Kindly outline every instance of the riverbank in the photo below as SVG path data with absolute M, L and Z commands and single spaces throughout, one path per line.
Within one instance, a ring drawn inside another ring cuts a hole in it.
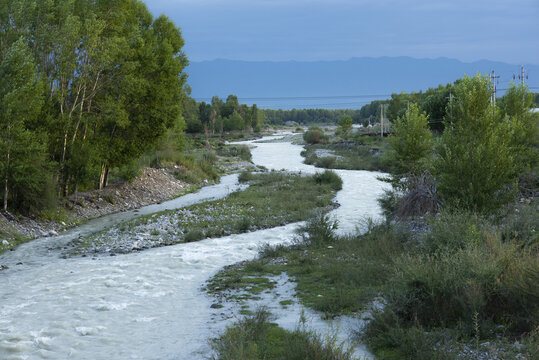
M 359 135 L 345 139 L 338 137 L 330 137 L 326 143 L 306 144 L 305 149 L 301 154 L 305 159 L 304 162 L 319 168 L 334 169 L 359 170 L 378 171 L 387 172 L 391 171 L 391 165 L 384 156 L 389 151 L 388 146 L 385 138 L 370 136 L 363 136 Z
M 160 162 L 155 164 L 165 166 L 158 168 L 144 168 L 139 171 L 140 174 L 131 181 L 120 181 L 110 185 L 101 190 L 91 190 L 74 194 L 59 201 L 56 210 L 48 210 L 29 216 L 0 211 L 0 252 L 13 249 L 20 244 L 37 238 L 55 236 L 64 231 L 92 219 L 111 214 L 137 209 L 148 205 L 160 203 L 197 190 L 204 186 L 212 184 L 221 176 L 248 170 L 252 171 L 258 169 L 252 164 L 249 149 L 244 146 L 227 145 L 222 138 L 212 143 L 211 150 L 197 147 L 184 154 L 176 153 L 168 159 L 162 153 Z
M 256 259 L 226 267 L 209 280 L 205 289 L 220 303 L 255 301 L 266 290 L 278 295 L 281 291 L 272 279 L 285 273 L 294 283 L 298 302 L 320 312 L 320 317 L 329 318 L 344 314 L 354 317 L 364 317 L 365 311 L 370 313 L 366 327 L 356 329 L 359 339 L 367 344 L 376 355 L 383 359 L 534 359 L 539 343 L 537 328 L 539 321 L 537 282 L 539 267 L 537 259 L 536 204 L 520 204 L 497 222 L 472 213 L 447 213 L 416 220 L 413 227 L 410 222 L 384 223 L 371 226 L 366 234 L 343 237 L 335 235 L 333 222 L 325 216 L 315 219 L 303 228 L 304 234 L 290 246 L 265 247 Z M 274 301 L 291 301 L 277 296 Z
M 67 255 L 114 254 L 123 254 L 150 248 L 195 241 L 205 238 L 220 237 L 279 226 L 308 219 L 316 211 L 326 212 L 337 206 L 332 201 L 336 190 L 340 189 L 341 183 L 337 175 L 328 173 L 311 176 L 273 172 L 256 174 L 245 172 L 240 177 L 240 182 L 250 185 L 246 190 L 236 192 L 223 199 L 201 203 L 176 210 L 166 211 L 136 218 L 87 238 L 75 240 L 71 245 L 75 247 Z
M 126 182 L 111 185 L 101 190 L 93 190 L 79 193 L 62 200 L 57 211 L 46 211 L 34 217 L 30 217 L 5 213 L 0 213 L 0 252 L 11 249 L 24 242 L 41 237 L 55 236 L 65 230 L 78 225 L 90 219 L 106 215 L 134 209 L 168 200 L 193 190 L 196 186 L 179 180 L 168 169 L 159 169 L 147 168 L 142 170 L 140 175 L 132 183 Z

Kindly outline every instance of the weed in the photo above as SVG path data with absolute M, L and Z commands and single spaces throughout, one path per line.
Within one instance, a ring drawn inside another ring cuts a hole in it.
M 265 359 L 270 360 L 277 359 L 282 360 L 301 359 L 324 360 L 340 360 L 351 359 L 350 353 L 334 340 L 326 343 L 317 334 L 298 328 L 293 331 L 287 331 L 269 322 L 270 314 L 264 309 L 259 309 L 252 314 L 240 320 L 235 324 L 227 329 L 219 338 L 213 340 L 211 344 L 216 354 L 215 359 L 231 360 L 242 359 Z

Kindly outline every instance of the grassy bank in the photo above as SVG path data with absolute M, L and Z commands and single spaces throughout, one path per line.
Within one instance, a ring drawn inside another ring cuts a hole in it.
M 472 213 L 445 213 L 418 223 L 388 224 L 373 226 L 365 235 L 343 238 L 336 237 L 333 233 L 331 221 L 322 216 L 310 222 L 294 246 L 268 247 L 261 252 L 258 259 L 226 268 L 215 276 L 208 284 L 208 290 L 213 293 L 223 293 L 231 289 L 247 291 L 271 288 L 273 284 L 260 280 L 284 271 L 296 280 L 298 296 L 302 303 L 323 312 L 327 318 L 337 314 L 352 314 L 368 308 L 372 311 L 372 318 L 360 337 L 382 359 L 514 359 L 533 359 L 538 352 L 539 340 L 539 266 L 536 204 L 520 206 L 499 220 L 488 219 Z M 379 310 L 372 310 L 373 301 L 383 305 Z M 255 288 L 251 279 L 257 279 Z
M 212 340 L 211 345 L 216 354 L 213 358 L 223 360 L 235 360 L 239 359 L 248 360 L 264 359 L 269 360 L 301 360 L 305 359 L 316 360 L 344 360 L 351 359 L 350 355 L 343 347 L 331 340 L 325 341 L 313 332 L 308 331 L 299 324 L 297 329 L 293 331 L 287 331 L 270 322 L 270 314 L 263 310 L 258 310 L 254 315 L 243 318 L 227 329 L 219 338 Z
M 339 137 L 333 137 L 329 138 L 327 143 L 322 143 L 306 145 L 304 150 L 301 154 L 305 159 L 305 163 L 313 165 L 320 168 L 333 169 L 364 170 L 389 172 L 392 166 L 386 160 L 383 155 L 389 150 L 385 140 L 375 136 L 358 136 L 345 140 Z
M 236 192 L 223 199 L 201 203 L 177 210 L 163 212 L 141 217 L 124 223 L 91 237 L 78 241 L 75 253 L 98 252 L 115 252 L 122 253 L 145 248 L 199 240 L 203 238 L 222 236 L 278 226 L 307 219 L 316 211 L 326 211 L 335 206 L 332 200 L 335 191 L 341 187 L 340 178 L 334 174 L 329 173 L 306 177 L 294 174 L 273 172 L 259 174 L 243 173 L 239 181 L 251 184 L 246 190 Z
M 31 240 L 29 237 L 25 237 L 21 235 L 12 227 L 7 223 L 1 220 L 0 221 L 0 254 L 4 252 L 15 248 L 19 245 L 23 243 L 27 242 Z

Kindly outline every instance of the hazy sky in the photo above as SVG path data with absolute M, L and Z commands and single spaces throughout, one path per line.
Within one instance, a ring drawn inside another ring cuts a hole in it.
M 422 58 L 451 57 L 467 62 L 483 59 L 496 60 L 516 64 L 526 63 L 539 64 L 539 0 L 413 0 L 409 1 L 399 0 L 145 0 L 154 15 L 165 14 L 181 27 L 186 42 L 185 51 L 191 61 L 210 60 L 218 58 L 250 60 L 344 60 L 352 57 L 407 56 Z

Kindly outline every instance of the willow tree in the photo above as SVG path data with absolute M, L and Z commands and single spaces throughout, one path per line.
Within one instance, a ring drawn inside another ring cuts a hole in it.
M 27 124 L 35 119 L 40 113 L 43 102 L 43 88 L 37 78 L 35 65 L 25 43 L 21 37 L 11 46 L 0 65 L 0 117 L 0 176 L 2 180 L 3 204 L 3 209 L 7 211 L 9 198 L 15 198 L 21 203 L 30 196 L 39 192 L 43 186 L 43 182 L 46 177 L 43 167 L 46 162 L 45 147 L 37 138 L 38 134 L 34 133 L 28 129 Z M 27 201 L 27 208 L 32 205 Z

